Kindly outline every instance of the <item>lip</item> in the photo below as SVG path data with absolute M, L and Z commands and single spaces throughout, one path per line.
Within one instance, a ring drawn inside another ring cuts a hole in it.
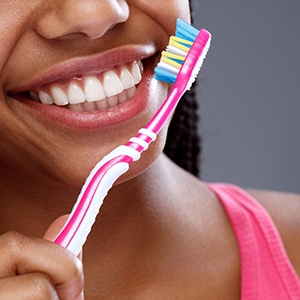
M 143 60 L 144 70 L 143 77 L 137 88 L 135 96 L 123 103 L 115 107 L 103 111 L 81 112 L 75 112 L 65 108 L 53 105 L 49 106 L 27 99 L 20 99 L 10 96 L 11 100 L 9 104 L 17 109 L 20 108 L 24 114 L 24 109 L 29 113 L 64 126 L 70 127 L 76 129 L 92 129 L 103 128 L 117 124 L 133 118 L 135 116 L 145 110 L 148 104 L 152 89 L 153 75 L 153 70 L 159 59 L 155 47 L 147 45 L 143 47 L 139 46 L 133 47 L 129 46 L 86 57 L 80 57 L 72 59 L 54 66 L 34 76 L 8 92 L 8 95 L 16 94 L 53 82 L 66 80 L 78 76 L 101 73 L 116 66 L 131 62 L 137 60 Z
M 80 57 L 73 58 L 53 66 L 44 70 L 23 82 L 18 86 L 10 90 L 9 93 L 15 94 L 20 93 L 26 90 L 30 90 L 36 87 L 44 85 L 53 82 L 66 80 L 77 76 L 101 73 L 118 65 L 129 63 L 133 61 L 143 60 L 152 56 L 158 51 L 151 45 L 146 45 L 144 46 L 124 46 L 116 49 L 103 52 L 103 53 Z

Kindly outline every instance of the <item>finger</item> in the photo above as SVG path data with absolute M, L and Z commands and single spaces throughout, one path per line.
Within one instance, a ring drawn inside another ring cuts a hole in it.
M 0 278 L 6 278 L 12 276 L 38 272 L 46 274 L 52 281 L 55 286 L 60 299 L 76 299 L 83 289 L 83 271 L 81 261 L 77 258 L 69 251 L 51 242 L 41 239 L 29 238 L 18 233 L 11 232 L 3 235 L 0 238 Z
M 47 240 L 52 241 L 56 238 L 58 234 L 63 227 L 69 216 L 70 215 L 64 215 L 58 218 L 52 223 L 51 224 L 45 233 L 43 238 Z M 81 251 L 78 256 L 78 257 L 82 262 L 82 251 Z
M 11 300 L 39 300 L 43 299 L 52 300 L 59 300 L 59 297 L 56 291 L 55 287 L 51 281 L 51 279 L 44 274 L 38 273 L 33 273 L 24 275 L 12 277 L 0 280 L 0 299 Z
M 63 227 L 65 223 L 66 222 L 69 215 L 63 215 L 55 220 L 49 227 L 45 233 L 43 237 L 45 239 L 51 241 L 53 241 L 56 237 L 60 231 Z

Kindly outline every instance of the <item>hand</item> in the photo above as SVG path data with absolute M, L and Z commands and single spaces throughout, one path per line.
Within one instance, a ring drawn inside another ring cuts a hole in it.
M 81 261 L 69 251 L 60 246 L 48 241 L 54 238 L 64 223 L 66 217 L 62 217 L 55 221 L 48 229 L 43 239 L 31 238 L 15 232 L 10 232 L 0 236 L 0 299 L 12 300 L 83 300 L 83 271 Z

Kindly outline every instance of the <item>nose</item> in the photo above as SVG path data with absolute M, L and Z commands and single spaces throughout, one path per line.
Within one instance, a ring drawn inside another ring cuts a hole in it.
M 69 38 L 75 35 L 81 34 L 93 39 L 99 38 L 116 25 L 126 21 L 129 16 L 129 8 L 127 2 L 123 0 L 50 0 L 44 1 L 43 7 L 37 17 L 35 28 L 38 34 L 48 39 L 59 39 Z

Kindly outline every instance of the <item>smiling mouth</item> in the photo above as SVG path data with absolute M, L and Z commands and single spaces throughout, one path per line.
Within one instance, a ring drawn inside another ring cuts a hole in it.
M 126 64 L 115 67 L 99 74 L 95 74 L 78 76 L 59 82 L 54 82 L 13 95 L 14 98 L 21 99 L 28 99 L 47 105 L 54 105 L 66 108 L 70 110 L 81 112 L 87 112 L 105 110 L 119 105 L 132 98 L 135 94 L 137 85 L 140 83 L 143 71 L 143 66 L 141 61 L 135 61 L 132 63 Z

